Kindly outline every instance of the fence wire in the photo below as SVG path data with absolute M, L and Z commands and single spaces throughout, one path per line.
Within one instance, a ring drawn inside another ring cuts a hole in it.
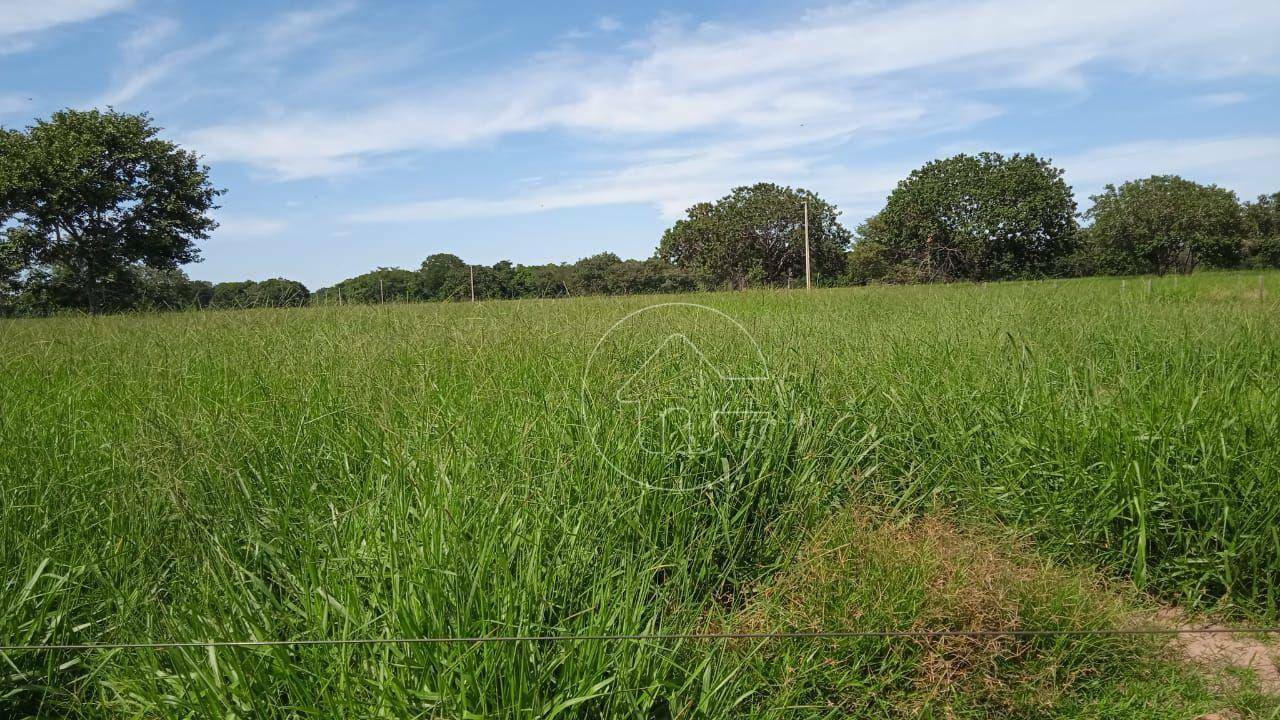
M 102 650 L 283 647 L 298 646 L 411 645 L 583 642 L 593 641 L 614 642 L 647 642 L 741 640 L 772 641 L 818 639 L 882 638 L 923 639 L 954 637 L 977 638 L 1006 637 L 1047 637 L 1168 636 L 1218 634 L 1244 634 L 1263 635 L 1280 634 L 1280 626 L 1256 627 L 1215 627 L 1198 628 L 1156 628 L 1056 630 L 1052 629 L 1004 630 L 949 630 L 823 631 L 715 633 L 531 635 L 517 635 L 372 638 L 328 638 L 272 640 L 146 641 L 110 643 L 24 644 L 0 645 L 0 652 L 50 651 L 65 652 Z

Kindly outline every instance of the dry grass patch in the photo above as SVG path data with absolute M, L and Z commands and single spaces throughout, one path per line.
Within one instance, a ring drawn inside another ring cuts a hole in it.
M 756 593 L 744 608 L 723 623 L 725 629 L 748 632 L 835 630 L 998 631 L 1123 627 L 1130 615 L 1124 596 L 1096 576 L 1063 570 L 1036 556 L 1024 543 L 964 528 L 943 515 L 892 523 L 873 523 L 857 513 L 842 513 L 816 530 L 786 571 Z M 773 692 L 848 712 L 886 711 L 931 717 L 940 706 L 944 716 L 984 715 L 989 712 L 1032 716 L 1055 709 L 1080 686 L 1109 681 L 1112 668 L 1127 666 L 1126 675 L 1159 648 L 1148 639 L 1113 637 L 1020 637 L 1003 635 L 983 637 L 950 636 L 922 639 L 862 638 L 830 640 L 819 652 L 827 657 L 820 665 L 800 662 L 795 645 L 754 645 L 748 651 L 762 655 L 764 664 L 781 669 Z M 874 667 L 878 677 L 864 677 Z

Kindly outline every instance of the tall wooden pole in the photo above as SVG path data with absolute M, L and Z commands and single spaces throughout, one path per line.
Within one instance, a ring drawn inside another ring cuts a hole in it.
M 805 254 L 805 264 L 806 290 L 812 290 L 811 266 L 809 236 L 808 207 L 807 199 L 804 203 L 804 232 Z
M 469 266 L 470 276 L 470 296 L 471 302 L 475 302 L 474 266 Z

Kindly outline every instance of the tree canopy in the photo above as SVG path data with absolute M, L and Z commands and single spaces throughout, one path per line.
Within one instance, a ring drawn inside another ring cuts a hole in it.
M 67 304 L 93 312 L 133 306 L 131 274 L 140 266 L 165 271 L 200 259 L 197 241 L 204 239 L 217 224 L 209 215 L 220 192 L 209 183 L 208 170 L 195 154 L 158 137 L 160 131 L 146 114 L 134 115 L 115 112 L 64 110 L 23 130 L 0 130 L 0 228 L 4 228 L 1 254 L 8 266 L 10 283 L 54 279 Z
M 469 276 L 468 267 L 462 259 L 455 255 L 447 253 L 437 253 L 426 258 L 419 269 L 422 280 L 422 291 L 425 298 L 432 299 L 447 299 L 457 296 L 469 287 Z
M 856 238 L 840 223 L 838 207 L 808 190 L 764 182 L 735 188 L 717 201 L 696 203 L 664 233 L 652 258 L 628 259 L 603 251 L 575 261 L 522 266 L 503 259 L 491 265 L 469 264 L 453 253 L 430 254 L 417 270 L 383 266 L 312 293 L 301 283 L 283 278 L 214 283 L 189 279 L 179 266 L 201 260 L 198 245 L 217 225 L 210 214 L 219 195 L 198 155 L 163 139 L 148 114 L 63 110 L 22 130 L 0 128 L 0 314 L 42 314 L 73 307 L 91 312 L 142 309 L 277 307 L 322 302 L 447 301 L 675 292 L 722 287 L 781 286 L 804 281 L 806 204 L 813 276 L 822 284 L 1015 279 L 1070 275 L 1188 272 L 1200 264 L 1216 267 L 1280 267 L 1280 192 L 1241 204 L 1231 191 L 1169 175 L 1105 186 L 1078 226 L 1075 201 L 1060 169 L 1034 154 L 961 154 L 928 162 L 897 184 L 881 210 L 858 226 Z
M 1072 251 L 1076 239 L 1075 202 L 1061 170 L 1033 154 L 1005 156 L 991 151 L 973 155 L 962 154 L 928 163 L 901 181 L 887 199 L 886 206 L 858 229 L 859 241 L 877 244 L 875 265 L 913 280 L 989 280 L 1036 277 L 1054 274 L 1060 261 Z M 873 254 L 867 250 L 860 259 L 869 259 Z
M 1240 262 L 1246 228 L 1240 204 L 1233 192 L 1213 185 L 1202 185 L 1171 174 L 1127 182 L 1119 186 L 1107 185 L 1103 193 L 1091 197 L 1093 205 L 1085 215 L 1092 223 L 1086 234 L 1096 271 L 1114 274 L 1189 272 L 1202 262 L 1217 267 L 1233 267 Z
M 734 188 L 730 194 L 713 203 L 699 203 L 689 208 L 684 219 L 678 221 L 663 234 L 657 255 L 679 268 L 691 270 L 715 285 L 726 284 L 741 290 L 752 282 L 781 286 L 791 279 L 804 277 L 804 203 L 808 202 L 811 261 L 815 276 L 836 276 L 841 272 L 851 233 L 840 224 L 838 209 L 812 192 L 767 183 Z

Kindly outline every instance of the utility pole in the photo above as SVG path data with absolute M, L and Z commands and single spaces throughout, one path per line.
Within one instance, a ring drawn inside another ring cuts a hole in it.
M 469 266 L 470 278 L 470 296 L 471 302 L 475 302 L 475 296 L 474 273 L 474 266 Z
M 383 278 L 379 278 L 379 291 L 380 303 L 385 304 L 385 298 Z
M 806 199 L 804 202 L 804 232 L 805 254 L 805 263 L 806 291 L 812 291 L 811 266 L 809 236 L 808 209 L 808 203 Z

